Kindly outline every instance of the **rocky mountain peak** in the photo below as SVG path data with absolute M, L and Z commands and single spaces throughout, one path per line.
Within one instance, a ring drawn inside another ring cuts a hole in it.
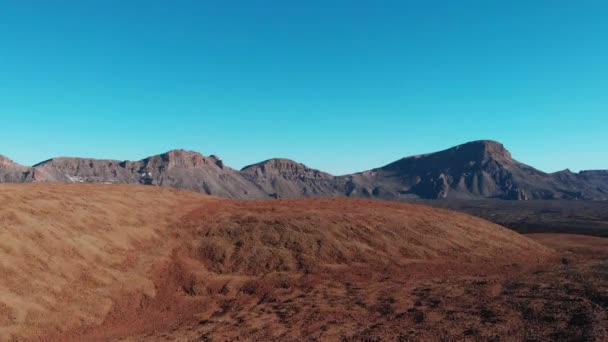
M 221 163 L 221 159 L 215 156 L 205 156 L 198 152 L 180 149 L 175 149 L 156 156 L 148 157 L 142 161 L 147 165 L 156 167 L 161 165 L 167 168 L 171 168 L 175 167 L 184 168 L 199 168 L 211 165 L 215 165 L 219 167 L 223 167 L 223 163 Z
M 565 170 L 549 174 L 514 160 L 508 150 L 500 142 L 489 140 L 479 140 L 466 143 L 437 152 L 404 158 L 384 166 L 355 174 L 340 176 L 334 176 L 289 159 L 281 158 L 270 159 L 244 167 L 240 172 L 224 165 L 221 159 L 215 155 L 205 156 L 197 152 L 180 149 L 173 150 L 136 161 L 103 160 L 87 158 L 54 158 L 30 167 L 20 166 L 4 156 L 0 156 L 0 182 L 28 182 L 32 181 L 145 184 L 180 188 L 221 196 L 240 198 L 271 198 L 313 196 L 358 196 L 385 199 L 437 198 L 464 199 L 496 198 L 522 200 L 531 199 L 591 199 L 604 200 L 608 198 L 608 171 L 604 170 L 573 172 Z
M 511 153 L 504 147 L 504 145 L 496 141 L 488 140 L 477 140 L 479 141 L 474 141 L 457 146 L 446 151 L 461 154 L 468 156 L 472 160 L 504 159 L 512 159 Z
M 292 160 L 284 158 L 273 158 L 254 164 L 243 167 L 241 171 L 254 170 L 252 169 L 272 170 L 276 170 L 295 169 L 304 167 L 303 165 Z
M 302 177 L 325 178 L 331 178 L 332 176 L 324 172 L 310 168 L 305 165 L 286 158 L 275 158 L 244 167 L 241 171 L 246 174 L 254 174 L 259 176 L 264 175 L 280 175 L 284 177 Z

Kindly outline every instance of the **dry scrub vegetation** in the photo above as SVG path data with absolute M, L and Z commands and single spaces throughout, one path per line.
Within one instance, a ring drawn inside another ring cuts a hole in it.
M 501 299 L 523 293 L 507 283 L 511 278 L 526 284 L 525 274 L 563 266 L 555 250 L 494 224 L 468 215 L 421 206 L 363 200 L 317 199 L 245 201 L 219 199 L 188 192 L 142 186 L 33 184 L 29 185 L 0 185 L 0 339 L 63 340 L 410 340 L 463 339 L 488 339 L 493 336 L 507 336 L 524 321 L 543 338 L 555 331 L 537 329 L 537 325 L 550 324 L 523 319 L 515 307 L 523 303 Z M 595 327 L 594 336 L 603 336 L 597 322 L 604 316 L 587 316 L 586 327 Z
M 132 186 L 57 185 L 43 184 L 22 185 L 0 184 L 0 340 L 8 340 L 11 336 L 39 338 L 90 325 L 100 324 L 113 305 L 117 293 L 140 291 L 154 295 L 155 285 L 149 277 L 149 269 L 170 251 L 167 228 L 183 213 L 204 201 L 204 197 L 188 192 Z

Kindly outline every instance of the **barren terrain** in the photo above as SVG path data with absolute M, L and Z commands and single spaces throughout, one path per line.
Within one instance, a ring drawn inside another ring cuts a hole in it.
M 464 212 L 482 218 L 525 234 L 532 233 L 560 233 L 590 235 L 604 237 L 608 237 L 608 201 L 572 201 L 550 200 L 514 201 L 494 200 L 416 200 L 415 203 Z
M 173 150 L 136 161 L 127 161 L 66 157 L 52 158 L 28 168 L 0 155 L 0 182 L 41 182 L 123 184 L 151 184 L 199 192 L 210 195 L 238 199 L 294 198 L 309 197 L 347 197 L 402 201 L 421 199 L 476 200 L 485 199 L 528 200 L 608 200 L 608 170 L 591 170 L 574 173 L 568 170 L 552 173 L 546 173 L 513 159 L 510 152 L 499 142 L 488 140 L 470 142 L 432 153 L 402 158 L 387 165 L 356 173 L 339 176 L 334 176 L 289 159 L 281 158 L 270 159 L 244 167 L 239 171 L 230 167 L 218 155 L 205 156 L 197 151 Z
M 406 341 L 411 340 L 606 340 L 608 294 L 608 257 L 606 241 L 600 238 L 556 235 L 534 235 L 529 238 L 489 222 L 464 214 L 417 205 L 353 199 L 313 199 L 245 201 L 221 199 L 188 192 L 152 187 L 116 185 L 1 184 L 0 195 L 0 340 L 191 340 L 195 341 L 262 340 Z

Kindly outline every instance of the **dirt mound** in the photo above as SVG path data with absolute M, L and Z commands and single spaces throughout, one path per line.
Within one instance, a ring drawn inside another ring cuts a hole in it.
M 389 283 L 397 288 L 430 278 L 479 272 L 498 272 L 518 264 L 535 264 L 553 256 L 552 251 L 520 235 L 485 221 L 462 214 L 420 206 L 362 200 L 317 199 L 247 201 L 226 200 L 158 187 L 103 185 L 2 184 L 0 188 L 0 318 L 0 339 L 86 340 L 172 338 L 181 340 L 214 339 L 263 339 L 300 340 L 310 335 L 332 339 L 351 335 L 373 316 L 393 305 L 411 305 L 409 294 L 384 304 L 384 290 Z M 324 335 L 321 324 L 327 324 L 327 316 L 340 320 L 340 328 Z

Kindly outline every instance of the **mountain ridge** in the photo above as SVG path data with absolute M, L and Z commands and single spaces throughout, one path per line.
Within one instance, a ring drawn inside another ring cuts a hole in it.
M 0 182 L 67 182 L 142 184 L 152 184 L 201 192 L 206 194 L 232 198 L 285 198 L 339 196 L 374 198 L 389 200 L 428 199 L 472 199 L 495 198 L 510 200 L 549 199 L 586 200 L 608 200 L 608 170 L 586 170 L 574 173 L 568 169 L 551 173 L 547 173 L 515 160 L 502 143 L 491 140 L 477 140 L 448 148 L 437 152 L 405 157 L 380 167 L 347 175 L 335 176 L 287 158 L 273 158 L 249 165 L 237 170 L 225 165 L 221 158 L 214 155 L 207 156 L 195 151 L 175 149 L 136 161 L 69 157 L 55 157 L 29 167 L 14 162 L 6 157 L 0 156 Z

